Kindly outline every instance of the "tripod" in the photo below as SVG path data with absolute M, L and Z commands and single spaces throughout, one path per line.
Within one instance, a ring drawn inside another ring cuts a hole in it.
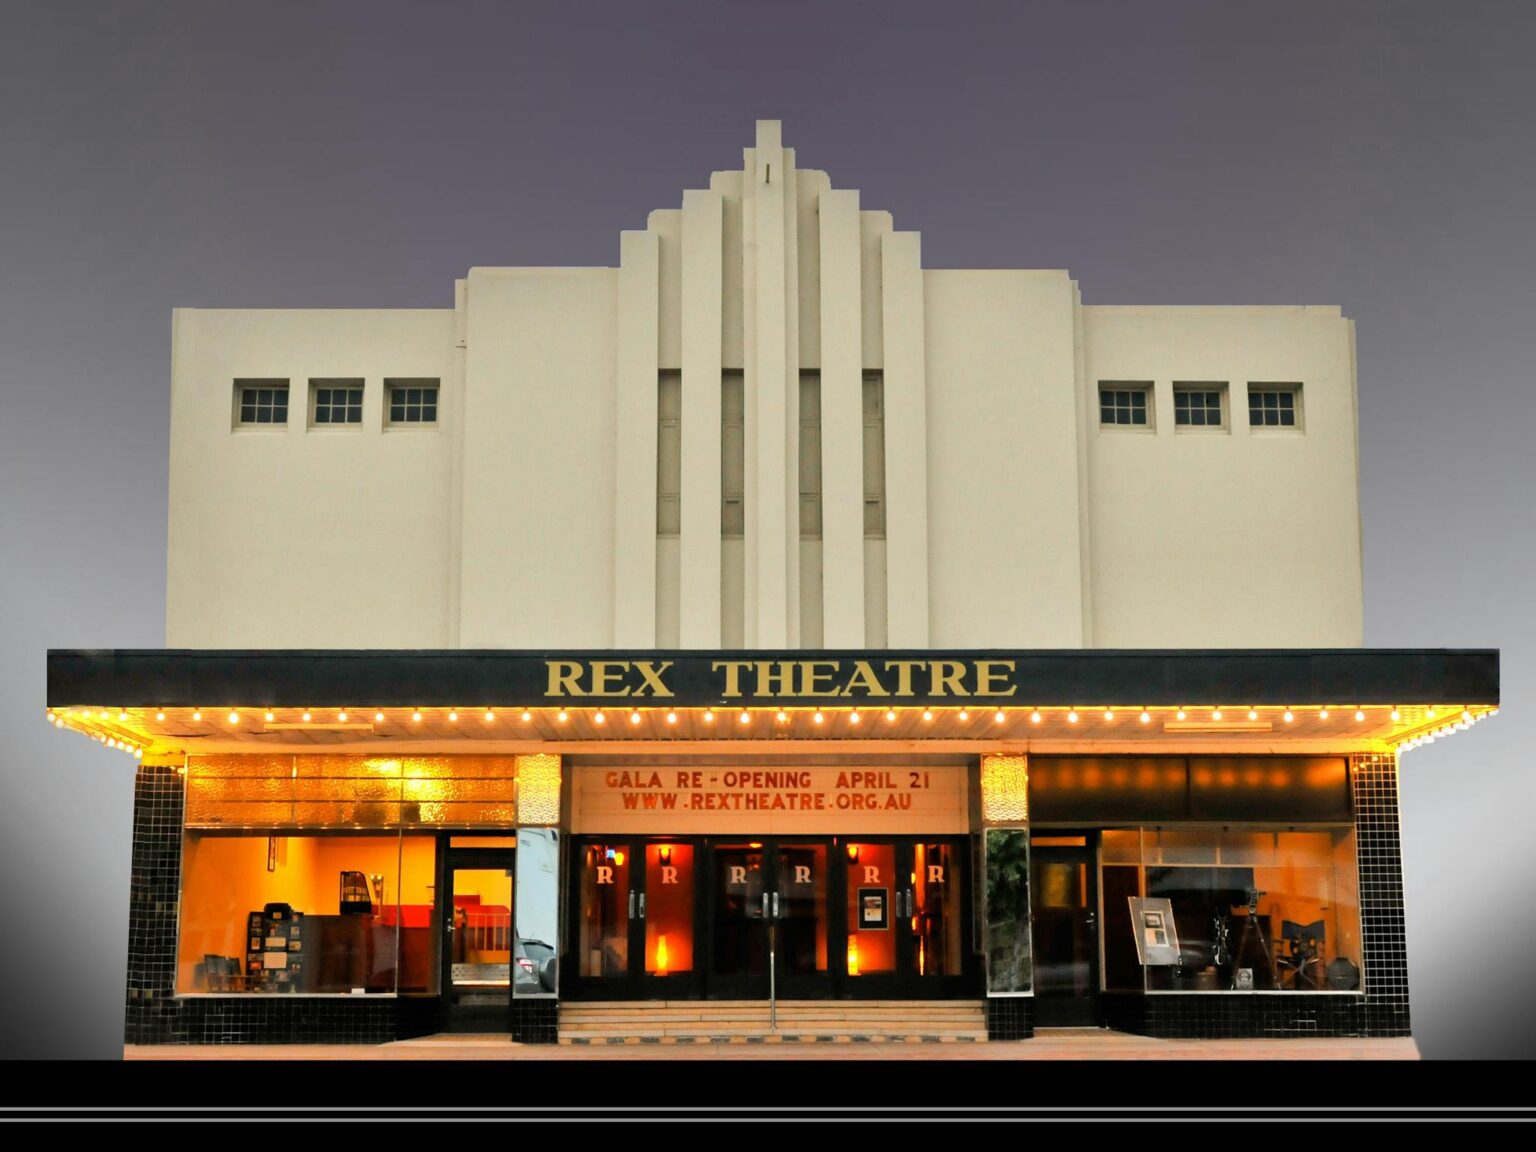
M 1243 917 L 1243 924 L 1233 962 L 1233 974 L 1231 988 L 1236 989 L 1238 969 L 1251 968 L 1255 975 L 1254 983 L 1256 988 L 1262 983 L 1272 988 L 1278 987 L 1275 972 L 1275 966 L 1265 934 L 1259 924 L 1258 901 L 1265 893 L 1255 889 L 1248 889 L 1247 915 Z M 1254 961 L 1262 959 L 1262 966 Z

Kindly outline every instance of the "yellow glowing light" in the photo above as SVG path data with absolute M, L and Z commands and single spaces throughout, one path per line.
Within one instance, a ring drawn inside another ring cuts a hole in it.
M 1250 721 L 1254 721 L 1258 719 L 1258 714 L 1257 710 L 1251 708 L 1248 712 L 1247 716 Z
M 886 713 L 886 718 L 888 722 L 894 722 L 898 716 L 894 710 L 888 710 Z
M 1140 722 L 1144 724 L 1150 723 L 1151 719 L 1151 714 L 1147 710 L 1143 709 L 1139 717 Z
M 1394 707 L 1390 714 L 1390 719 L 1394 722 L 1400 721 L 1401 717 L 1400 710 Z
M 1294 718 L 1292 711 L 1286 710 L 1283 714 L 1282 718 L 1285 723 L 1289 723 L 1293 722 Z
M 1427 709 L 1425 714 L 1427 719 L 1432 720 L 1436 718 L 1436 710 L 1432 708 Z
M 996 724 L 1001 724 L 1005 722 L 1006 716 L 1003 710 L 999 709 L 995 714 L 994 719 Z
M 605 714 L 602 710 L 598 710 L 594 715 L 593 719 L 595 724 L 601 725 L 606 723 L 606 719 Z
M 672 711 L 668 711 L 666 718 L 666 722 L 669 724 L 676 724 L 678 719 L 677 714 Z
M 639 711 L 635 710 L 630 713 L 629 720 L 632 725 L 638 725 L 641 721 L 641 715 Z
M 1215 721 L 1222 721 L 1223 715 L 1220 709 L 1217 709 L 1212 711 L 1212 719 Z
M 1357 709 L 1354 715 L 1355 720 L 1358 722 L 1362 722 L 1366 719 L 1366 715 L 1363 710 Z
M 232 725 L 238 724 L 240 718 L 238 712 L 231 711 L 228 715 L 228 722 Z
M 125 722 L 129 719 L 128 714 L 124 711 L 120 711 L 118 715 L 118 722 Z
M 961 709 L 958 714 L 958 719 L 963 722 L 968 721 L 969 717 L 969 713 L 967 709 Z
M 617 866 L 623 866 L 625 859 L 625 853 L 621 850 L 616 850 L 614 857 L 614 861 Z
M 164 722 L 166 713 L 162 710 L 156 712 L 155 716 L 156 722 Z
M 97 718 L 102 721 L 108 720 L 109 716 L 108 711 L 102 710 L 104 711 L 99 712 Z
M 142 759 L 145 751 L 141 748 L 137 748 L 133 754 L 136 759 Z
M 1105 709 L 1104 718 L 1108 722 L 1113 722 L 1114 718 L 1114 714 L 1112 710 Z
M 305 723 L 312 721 L 312 714 L 308 711 L 302 712 L 302 719 Z
M 1187 719 L 1187 712 L 1181 708 L 1176 713 L 1176 720 L 1182 721 Z
M 710 709 L 706 709 L 703 716 L 705 723 L 713 723 L 715 718 L 714 712 Z
M 488 709 L 484 714 L 484 718 L 485 722 L 490 723 L 495 720 L 495 715 L 493 711 Z
M 851 724 L 859 724 L 861 721 L 859 710 L 855 709 L 850 713 L 849 720 Z
M 1037 709 L 1031 713 L 1030 720 L 1032 724 L 1038 724 L 1042 722 L 1042 715 Z
M 1329 710 L 1325 708 L 1319 711 L 1319 719 L 1325 721 L 1329 719 Z
M 385 717 L 383 711 L 376 711 L 374 719 L 376 723 L 384 721 Z
M 1078 715 L 1074 710 L 1070 710 L 1067 716 L 1067 722 L 1074 724 L 1078 722 Z
M 663 976 L 668 975 L 669 955 L 666 933 L 658 934 L 656 954 L 656 975 Z
M 922 714 L 922 719 L 926 722 L 931 722 L 933 718 L 933 714 L 931 710 L 925 709 Z
M 787 713 L 781 709 L 777 714 L 776 720 L 780 723 L 785 723 L 788 719 Z
M 412 712 L 412 722 L 420 722 L 422 719 L 422 714 L 418 709 Z
M 1469 710 L 1463 710 L 1462 715 L 1462 720 L 1469 722 L 1474 718 Z
M 849 938 L 847 950 L 847 973 L 851 976 L 859 976 L 859 956 L 857 938 Z
M 740 714 L 739 721 L 742 725 L 746 725 L 750 723 L 750 714 L 744 710 Z
M 202 714 L 200 710 L 194 710 L 191 717 L 194 722 L 201 722 L 202 718 Z
M 59 717 L 54 717 L 53 723 L 56 728 L 62 729 L 65 725 L 65 723 L 63 719 Z
M 522 722 L 526 723 L 531 721 L 532 715 L 529 710 L 525 709 L 521 714 L 521 718 Z
M 264 720 L 267 722 L 272 722 L 275 718 L 274 711 L 268 710 L 264 712 Z
M 344 710 L 338 712 L 338 721 L 344 723 L 348 721 L 348 713 Z
M 447 717 L 450 723 L 456 723 L 458 719 L 458 714 L 456 710 L 450 710 Z
M 562 708 L 557 714 L 557 722 L 564 723 L 568 720 L 568 713 Z
M 813 722 L 818 725 L 824 723 L 824 718 L 823 713 L 818 709 L 813 716 Z

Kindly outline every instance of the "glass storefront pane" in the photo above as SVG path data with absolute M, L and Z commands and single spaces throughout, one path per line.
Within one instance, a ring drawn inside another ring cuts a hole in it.
M 578 971 L 583 978 L 623 979 L 628 973 L 628 948 L 631 895 L 629 848 L 625 842 L 590 842 L 582 849 L 579 882 L 581 916 L 576 944 Z
M 558 991 L 559 853 L 559 832 L 548 828 L 525 828 L 518 833 L 516 856 L 515 930 L 513 963 L 514 991 L 515 996 L 553 996 Z
M 896 933 L 908 926 L 898 926 L 896 893 L 902 886 L 896 871 L 896 848 L 894 843 L 852 841 L 845 844 L 847 921 L 847 972 L 850 977 L 894 974 L 897 968 Z
M 694 964 L 693 931 L 695 881 L 694 846 L 686 843 L 652 843 L 645 846 L 645 892 L 647 900 L 645 927 L 645 970 L 649 975 L 664 976 L 693 972 Z
M 764 848 L 760 842 L 715 845 L 713 849 L 714 888 L 713 929 L 713 973 L 717 976 L 759 976 L 767 972 L 767 938 L 762 926 L 767 914 L 764 898 Z
M 473 868 L 458 867 L 450 870 L 452 906 L 451 996 L 456 1004 L 504 1004 L 511 979 L 512 947 L 513 874 L 508 868 Z
M 828 944 L 827 933 L 827 849 L 824 844 L 788 844 L 778 845 L 778 893 L 780 903 L 776 925 L 776 948 L 780 973 L 799 975 L 825 973 L 827 969 Z
M 357 993 L 428 992 L 434 987 L 433 910 L 434 840 L 423 837 L 284 836 L 222 836 L 190 831 L 183 842 L 177 985 L 178 993 Z

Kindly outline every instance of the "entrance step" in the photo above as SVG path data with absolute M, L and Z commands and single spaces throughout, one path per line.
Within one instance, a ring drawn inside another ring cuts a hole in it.
M 665 1001 L 561 1003 L 559 1039 L 562 1044 L 853 1042 L 973 1042 L 987 1039 L 983 1001 L 780 1001 L 775 1026 L 770 1026 L 768 1003 L 761 1001 Z

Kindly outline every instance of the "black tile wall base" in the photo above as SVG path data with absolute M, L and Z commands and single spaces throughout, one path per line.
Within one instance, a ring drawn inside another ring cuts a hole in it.
M 1395 1022 L 1362 997 L 1300 994 L 1292 995 L 1243 995 L 1184 993 L 1175 995 L 1146 995 L 1106 996 L 1103 1001 L 1105 1023 L 1111 1029 L 1167 1039 L 1213 1039 L 1281 1037 L 1358 1037 L 1404 1035 L 1395 1029 Z
M 559 1001 L 551 998 L 518 999 L 514 997 L 512 1003 L 511 1020 L 512 1040 L 518 1043 L 541 1044 L 558 1044 Z
M 986 1016 L 988 1039 L 994 1041 L 1006 1041 L 1028 1039 L 1034 1037 L 1034 1002 L 1032 997 L 989 997 L 986 1001 Z

